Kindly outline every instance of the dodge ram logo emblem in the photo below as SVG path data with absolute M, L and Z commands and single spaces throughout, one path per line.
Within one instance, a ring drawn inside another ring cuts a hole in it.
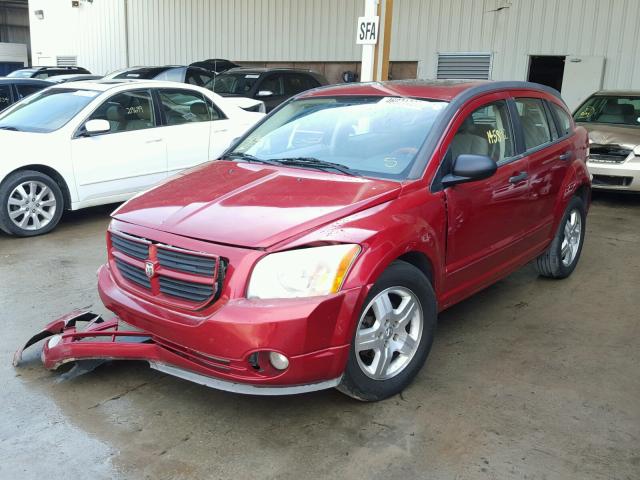
M 146 275 L 150 280 L 154 275 L 155 271 L 153 262 L 149 261 L 148 261 L 146 262 L 145 263 L 145 271 Z

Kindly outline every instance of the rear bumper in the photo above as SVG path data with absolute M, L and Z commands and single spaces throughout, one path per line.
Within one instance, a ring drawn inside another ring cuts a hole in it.
M 587 162 L 588 169 L 592 176 L 592 188 L 599 189 L 640 192 L 640 157 L 635 157 L 622 163 L 603 163 L 592 161 Z
M 165 372 L 217 388 L 244 393 L 276 394 L 264 389 L 281 389 L 280 394 L 329 388 L 338 384 L 347 362 L 353 325 L 361 289 L 348 290 L 332 296 L 301 299 L 261 301 L 242 299 L 234 300 L 220 299 L 218 308 L 201 312 L 174 311 L 135 296 L 119 287 L 107 266 L 102 266 L 98 273 L 98 289 L 105 306 L 116 314 L 122 321 L 145 332 L 151 340 L 153 348 L 145 351 L 143 360 L 148 360 L 151 366 Z M 289 367 L 283 371 L 274 369 L 268 361 L 268 351 L 281 353 L 289 358 Z

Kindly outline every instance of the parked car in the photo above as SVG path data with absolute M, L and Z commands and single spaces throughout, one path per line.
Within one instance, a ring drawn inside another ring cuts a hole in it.
M 591 95 L 575 112 L 574 121 L 588 130 L 590 139 L 590 154 L 587 164 L 592 177 L 593 188 L 612 190 L 640 192 L 640 91 L 601 91 Z
M 206 86 L 221 96 L 230 97 L 245 97 L 257 99 L 264 101 L 268 113 L 289 98 L 304 91 L 324 85 L 328 83 L 323 76 L 313 71 L 287 68 L 256 68 L 242 67 L 229 70 L 212 78 Z
M 43 80 L 13 78 L 0 78 L 0 111 L 4 110 L 14 103 L 21 99 L 52 85 L 53 83 Z
M 114 321 L 100 323 L 96 315 L 73 313 L 50 324 L 27 344 L 55 334 L 44 346 L 43 357 L 47 369 L 88 358 L 148 360 L 153 368 L 215 388 L 251 394 L 287 394 L 335 387 L 359 400 L 379 400 L 399 392 L 409 384 L 425 362 L 434 337 L 437 314 L 533 260 L 541 276 L 567 278 L 579 262 L 591 189 L 585 161 L 589 143 L 585 129 L 576 126 L 557 91 L 527 82 L 464 83 L 392 82 L 324 87 L 296 97 L 244 135 L 220 160 L 195 168 L 127 202 L 114 212 L 107 239 L 108 261 L 98 272 L 98 289 L 105 306 L 117 315 Z M 117 330 L 118 317 L 139 330 L 133 333 Z M 92 320 L 88 331 L 76 335 L 75 324 L 81 320 Z
M 264 114 L 245 112 L 208 90 L 199 87 L 168 82 L 113 82 L 79 82 L 54 86 L 19 102 L 0 114 L 0 142 L 3 147 L 3 157 L 0 163 L 0 228 L 7 233 L 20 236 L 30 236 L 45 233 L 53 229 L 60 219 L 63 209 L 75 210 L 95 205 L 122 201 L 182 170 L 218 157 L 232 141 L 261 118 Z
M 193 62 L 190 66 L 200 67 L 216 73 L 221 73 L 229 69 L 241 66 L 225 59 L 208 59 L 201 61 Z
M 99 75 L 87 74 L 66 74 L 64 75 L 57 75 L 49 77 L 48 81 L 56 83 L 64 83 L 78 81 L 87 81 L 98 80 L 103 77 Z
M 27 78 L 46 79 L 53 76 L 68 74 L 90 74 L 91 72 L 84 68 L 72 66 L 67 67 L 59 66 L 35 66 L 16 70 L 8 74 L 7 76 L 13 78 Z
M 207 86 L 215 76 L 215 73 L 199 67 L 167 65 L 158 67 L 134 67 L 113 72 L 102 78 L 105 80 L 116 79 L 139 80 L 154 80 L 169 81 L 190 84 L 200 86 Z M 247 111 L 264 113 L 266 109 L 263 101 L 247 99 L 239 97 L 231 101 L 235 105 Z

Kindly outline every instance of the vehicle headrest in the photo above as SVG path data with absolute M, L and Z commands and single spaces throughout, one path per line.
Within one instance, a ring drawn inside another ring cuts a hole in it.
M 190 105 L 190 112 L 195 115 L 208 115 L 208 110 L 206 104 L 203 102 L 197 102 Z
M 634 116 L 635 114 L 635 108 L 630 104 L 619 104 L 620 108 L 621 106 L 622 112 L 625 116 L 629 115 L 630 116 Z
M 623 114 L 623 109 L 622 105 L 610 100 L 605 105 L 603 109 L 603 114 L 614 115 L 619 115 Z
M 121 122 L 125 121 L 126 117 L 126 110 L 122 106 L 118 105 L 112 105 L 107 108 L 106 115 L 106 120 L 114 122 Z

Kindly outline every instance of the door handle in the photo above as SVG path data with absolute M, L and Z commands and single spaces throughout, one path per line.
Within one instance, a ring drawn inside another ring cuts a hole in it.
M 559 160 L 564 161 L 568 160 L 572 157 L 572 153 L 571 151 L 567 151 L 559 156 Z
M 513 184 L 516 184 L 527 179 L 528 178 L 528 174 L 526 171 L 522 171 L 516 175 L 512 176 L 509 178 L 509 182 Z
M 162 140 L 162 138 L 158 138 L 156 139 L 147 140 L 146 142 L 147 144 L 161 142 Z

